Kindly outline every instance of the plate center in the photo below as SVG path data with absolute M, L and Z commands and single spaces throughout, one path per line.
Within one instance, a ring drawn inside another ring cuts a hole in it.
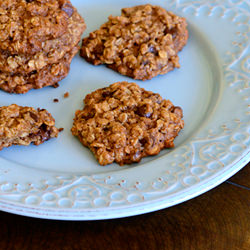
M 199 129 L 209 117 L 218 100 L 221 89 L 221 75 L 219 61 L 216 55 L 215 50 L 200 30 L 198 30 L 193 24 L 188 25 L 190 35 L 187 46 L 179 53 L 181 68 L 173 71 L 165 75 L 156 77 L 149 81 L 136 81 L 121 75 L 103 66 L 94 66 L 87 63 L 78 56 L 74 58 L 71 67 L 71 71 L 68 77 L 62 81 L 58 89 L 44 88 L 46 89 L 31 91 L 24 96 L 13 96 L 11 103 L 23 104 L 33 106 L 35 100 L 38 107 L 46 108 L 52 113 L 56 120 L 57 127 L 63 127 L 64 131 L 60 134 L 58 139 L 51 140 L 39 146 L 14 146 L 4 149 L 0 153 L 0 157 L 4 159 L 24 166 L 30 168 L 55 172 L 90 174 L 100 173 L 110 171 L 118 171 L 127 168 L 128 166 L 121 167 L 116 164 L 104 167 L 99 166 L 91 152 L 86 148 L 84 148 L 76 138 L 72 136 L 70 131 L 75 111 L 83 107 L 82 100 L 86 94 L 93 91 L 98 88 L 104 87 L 116 81 L 125 81 L 136 82 L 142 87 L 148 90 L 158 93 L 164 98 L 169 99 L 177 106 L 183 107 L 185 126 L 175 142 L 176 148 L 172 150 L 163 150 L 158 156 L 145 158 L 141 163 L 132 165 L 133 168 L 150 161 L 156 160 L 161 156 L 167 157 L 170 153 L 192 137 Z M 70 97 L 56 104 L 52 102 L 53 98 L 64 95 L 62 94 L 67 91 L 70 93 Z M 9 95 L 1 92 L 2 102 L 10 104 Z M 94 15 L 91 16 L 84 14 L 87 24 L 92 21 Z M 20 170 L 20 165 L 16 167 Z

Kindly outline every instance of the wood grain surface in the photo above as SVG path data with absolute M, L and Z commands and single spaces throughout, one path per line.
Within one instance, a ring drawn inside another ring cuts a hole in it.
M 43 249 L 47 250 L 62 249 L 105 249 L 112 250 L 127 249 L 131 250 L 136 249 L 145 249 L 149 250 L 153 249 L 202 250 L 250 250 L 250 244 L 250 164 L 249 164 L 233 177 L 219 186 L 208 192 L 198 197 L 176 206 L 159 211 L 143 215 L 113 220 L 72 222 L 68 221 L 62 221 L 44 220 L 25 217 L 9 214 L 4 212 L 0 212 L 1 230 L 0 250 L 4 250 L 15 249 L 19 250 L 26 249 Z
M 229 183 L 241 185 L 241 186 L 246 187 L 250 189 L 250 162 L 244 169 L 240 171 L 235 175 L 228 180 Z

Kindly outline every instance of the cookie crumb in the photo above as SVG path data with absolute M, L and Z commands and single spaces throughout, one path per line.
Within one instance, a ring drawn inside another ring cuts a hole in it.
M 57 103 L 58 101 L 59 103 L 59 99 L 55 98 L 54 100 L 53 98 L 53 102 Z
M 58 131 L 61 132 L 65 129 L 63 128 L 59 128 Z
M 64 93 L 64 98 L 68 98 L 69 96 L 69 92 L 65 92 L 67 93 Z

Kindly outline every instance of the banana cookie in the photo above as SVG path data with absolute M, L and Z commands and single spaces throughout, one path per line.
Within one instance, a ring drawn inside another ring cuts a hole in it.
M 70 64 L 73 58 L 78 51 L 80 47 L 76 46 L 71 51 L 66 53 L 64 57 L 57 62 L 53 64 L 48 65 L 44 67 L 40 70 L 34 70 L 33 72 L 22 74 L 19 73 L 15 74 L 0 72 L 0 89 L 10 93 L 16 93 L 23 94 L 27 92 L 31 89 L 39 89 L 48 86 L 52 86 L 57 84 L 61 80 L 67 76 L 70 69 Z
M 124 75 L 141 80 L 148 80 L 160 74 L 164 74 L 174 69 L 180 67 L 179 62 L 178 53 L 184 46 L 187 42 L 188 36 L 187 24 L 185 18 L 179 17 L 172 13 L 167 11 L 161 7 L 148 4 L 127 8 L 121 9 L 121 16 L 110 16 L 108 21 L 100 27 L 100 29 L 93 32 L 87 37 L 83 39 L 80 54 L 84 58 L 89 62 L 95 65 L 104 64 L 108 67 Z
M 22 54 L 12 54 L 7 51 L 0 51 L 0 71 L 5 72 L 26 74 L 31 72 L 35 70 L 39 70 L 48 65 L 54 63 L 63 58 L 65 54 L 73 49 L 79 42 L 82 34 L 86 27 L 86 26 L 82 18 L 74 8 L 74 12 L 69 20 L 69 24 L 65 33 L 60 37 L 55 39 L 44 41 L 41 50 L 32 55 Z
M 184 126 L 184 122 L 182 119 L 183 114 L 181 108 L 173 105 L 171 101 L 163 99 L 159 94 L 140 88 L 136 83 L 121 82 L 117 82 L 105 88 L 99 89 L 86 96 L 84 100 L 85 106 L 82 110 L 76 111 L 73 126 L 71 130 L 73 135 L 78 137 L 81 143 L 85 146 L 90 148 L 101 165 L 106 165 L 115 162 L 121 165 L 140 161 L 144 157 L 151 155 L 157 155 L 162 149 L 174 147 L 174 140 L 180 131 Z
M 68 20 L 73 12 L 73 8 L 69 0 L 5 0 L 0 2 L 0 49 L 9 51 L 10 53 L 17 54 L 23 53 L 28 54 L 32 54 L 42 49 L 42 43 L 47 40 L 57 38 L 64 34 L 67 29 L 68 24 Z
M 0 2 L 0 88 L 7 92 L 20 94 L 24 93 L 33 88 L 37 89 L 47 86 L 55 86 L 61 80 L 67 76 L 70 68 L 70 63 L 73 57 L 78 51 L 78 44 L 86 27 L 84 20 L 68 0 L 58 0 L 54 1 L 50 0 L 17 0 L 11 1 L 8 0 Z

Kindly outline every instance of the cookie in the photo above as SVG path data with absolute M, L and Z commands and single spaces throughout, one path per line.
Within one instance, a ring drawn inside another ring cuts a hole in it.
M 42 88 L 48 86 L 52 86 L 67 76 L 70 69 L 70 65 L 71 61 L 75 55 L 78 51 L 79 47 L 75 46 L 71 51 L 66 53 L 64 57 L 58 62 L 50 65 L 45 66 L 45 67 L 38 71 L 34 71 L 25 75 L 21 74 L 12 74 L 8 73 L 0 72 L 0 89 L 1 89 L 7 92 L 12 93 L 22 94 L 27 92 L 31 89 L 37 89 Z
M 55 39 L 49 40 L 43 42 L 41 51 L 38 52 L 33 55 L 17 54 L 13 55 L 6 51 L 0 51 L 0 71 L 5 72 L 26 74 L 36 70 L 39 70 L 45 67 L 46 65 L 55 63 L 59 61 L 64 55 L 79 43 L 82 34 L 86 27 L 83 19 L 74 7 L 74 12 L 68 21 L 67 31 L 60 37 Z
M 43 42 L 52 39 L 62 36 L 67 31 L 68 21 L 74 11 L 70 1 L 66 0 L 5 0 L 0 2 L 0 49 L 9 51 L 12 54 L 32 54 L 42 50 Z
M 87 37 L 83 39 L 80 54 L 84 58 L 89 62 L 95 65 L 104 64 L 108 67 L 124 75 L 140 80 L 148 80 L 160 74 L 164 74 L 176 68 L 180 67 L 179 63 L 179 59 L 177 54 L 187 42 L 188 36 L 187 24 L 185 18 L 179 17 L 172 13 L 158 6 L 153 6 L 148 4 L 122 9 L 122 16 L 109 16 L 109 21 L 102 25 L 99 30 L 94 31 Z
M 45 141 L 58 136 L 58 130 L 55 126 L 55 120 L 47 110 L 43 109 L 35 109 L 31 107 L 22 107 L 15 104 L 11 104 L 13 105 L 0 107 L 0 149 L 1 151 L 4 147 L 8 147 L 12 145 L 29 145 L 32 143 L 35 145 L 39 145 Z
M 121 165 L 140 161 L 144 157 L 151 155 L 156 155 L 164 148 L 170 148 L 174 147 L 174 140 L 180 131 L 184 126 L 184 122 L 182 119 L 182 109 L 173 105 L 171 101 L 163 99 L 160 95 L 139 87 L 136 83 L 118 82 L 105 88 L 99 89 L 86 96 L 84 100 L 85 106 L 82 110 L 76 111 L 73 126 L 71 130 L 73 135 L 78 137 L 81 143 L 85 146 L 90 148 L 101 165 L 106 165 L 115 162 Z

